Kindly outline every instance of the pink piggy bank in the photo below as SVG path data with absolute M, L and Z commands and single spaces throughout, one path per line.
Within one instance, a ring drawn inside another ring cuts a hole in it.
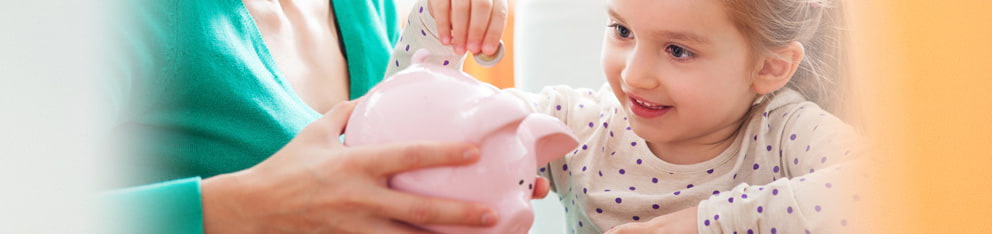
M 495 233 L 502 234 L 527 233 L 534 219 L 530 204 L 538 165 L 543 165 L 562 156 L 577 146 L 577 140 L 567 127 L 557 119 L 543 114 L 531 113 L 522 101 L 489 85 L 479 81 L 460 71 L 443 66 L 423 63 L 429 52 L 422 50 L 414 55 L 412 65 L 381 82 L 356 106 L 347 126 L 345 144 L 349 146 L 373 145 L 427 140 L 468 142 L 480 147 L 481 158 L 477 163 L 465 166 L 432 168 L 397 174 L 390 179 L 389 184 L 393 189 L 423 195 L 484 203 L 494 209 L 500 218 L 494 227 L 483 228 L 456 226 L 433 226 L 421 227 L 438 233 Z

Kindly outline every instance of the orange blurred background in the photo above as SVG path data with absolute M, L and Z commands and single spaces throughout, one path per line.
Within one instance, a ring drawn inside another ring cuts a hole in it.
M 875 191 L 881 198 L 878 209 L 866 208 L 878 221 L 871 233 L 992 233 L 992 152 L 992 71 L 992 2 L 983 0 L 932 1 L 915 0 L 903 1 L 884 0 L 880 1 L 847 1 L 849 10 L 855 78 L 861 85 L 866 98 L 863 103 L 868 115 L 867 130 L 878 142 L 874 156 L 878 162 L 871 178 L 875 184 Z

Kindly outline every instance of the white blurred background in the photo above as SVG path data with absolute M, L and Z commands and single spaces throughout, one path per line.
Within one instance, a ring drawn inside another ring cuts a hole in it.
M 97 233 L 97 217 L 84 206 L 91 203 L 98 182 L 107 177 L 100 174 L 99 147 L 100 131 L 106 131 L 106 112 L 101 104 L 98 79 L 104 77 L 102 57 L 108 55 L 108 51 L 98 46 L 105 34 L 100 17 L 105 15 L 105 1 L 36 0 L 28 1 L 2 0 L 0 10 L 0 123 L 0 221 L 0 233 Z

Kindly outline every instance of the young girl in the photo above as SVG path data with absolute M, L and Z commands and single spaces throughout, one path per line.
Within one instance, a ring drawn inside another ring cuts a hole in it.
M 579 137 L 582 145 L 562 159 L 541 168 L 538 173 L 551 181 L 551 188 L 558 193 L 567 215 L 568 233 L 786 233 L 842 232 L 856 221 L 846 216 L 845 205 L 861 200 L 849 180 L 841 178 L 852 172 L 840 168 L 856 158 L 858 135 L 852 128 L 820 106 L 838 98 L 838 90 L 826 88 L 843 77 L 843 57 L 839 28 L 841 22 L 840 3 L 827 0 L 609 0 L 609 23 L 602 57 L 607 83 L 598 91 L 551 86 L 536 94 L 508 90 L 532 104 L 534 110 L 555 116 L 567 124 Z M 436 55 L 427 61 L 460 68 L 463 57 L 439 42 L 432 16 L 419 6 L 429 7 L 424 0 L 416 6 L 386 74 L 405 68 L 414 50 L 428 48 Z

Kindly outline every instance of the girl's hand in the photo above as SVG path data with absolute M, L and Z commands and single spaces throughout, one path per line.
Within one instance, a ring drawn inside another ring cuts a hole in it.
M 308 126 L 295 138 L 270 158 L 252 168 L 239 172 L 214 177 L 204 181 L 202 187 L 204 227 L 206 233 L 424 233 L 405 224 L 490 226 L 496 223 L 498 218 L 493 210 L 480 204 L 427 197 L 394 191 L 388 188 L 387 181 L 392 174 L 428 167 L 471 164 L 479 160 L 479 150 L 473 145 L 429 142 L 368 147 L 345 147 L 338 141 L 354 106 L 353 101 L 337 105 L 323 117 Z M 543 188 L 546 194 L 547 181 Z
M 493 55 L 498 51 L 499 42 L 503 32 L 508 12 L 508 5 L 506 0 L 429 0 L 430 12 L 434 18 L 437 25 L 442 44 L 453 46 L 456 53 L 460 55 L 468 51 L 474 54 Z
M 608 231 L 607 234 L 697 234 L 698 230 L 696 225 L 697 219 L 697 208 L 696 206 L 669 214 L 657 217 L 647 222 L 635 223 L 630 223 L 618 226 Z

